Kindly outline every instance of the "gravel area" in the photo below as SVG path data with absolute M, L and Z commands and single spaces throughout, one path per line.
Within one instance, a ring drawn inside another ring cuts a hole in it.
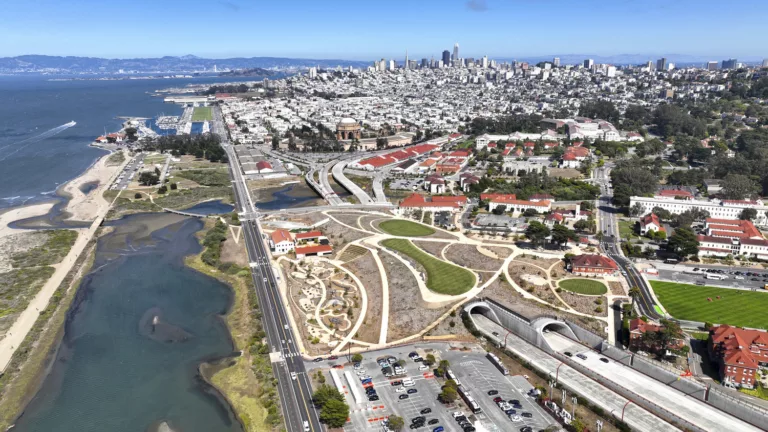
M 358 277 L 362 282 L 367 294 L 368 304 L 364 321 L 355 339 L 365 342 L 378 343 L 380 329 L 382 316 L 381 312 L 382 308 L 382 295 L 381 276 L 374 260 L 370 252 L 344 265 L 344 266 Z
M 570 314 L 542 304 L 535 301 L 525 299 L 511 287 L 505 283 L 493 283 L 482 292 L 483 296 L 491 298 L 516 313 L 529 319 L 532 319 L 543 314 L 555 315 L 561 318 L 567 319 L 603 337 L 607 337 L 605 330 L 605 323 L 599 320 Z
M 497 271 L 504 264 L 503 260 L 494 259 L 483 254 L 478 251 L 476 246 L 454 243 L 448 247 L 445 253 L 446 257 L 455 264 L 474 270 L 489 271 Z
M 565 268 L 565 264 L 564 262 L 560 262 L 559 264 L 554 267 L 550 270 L 550 275 L 553 280 L 557 280 L 567 276 L 569 274 Z
M 330 240 L 334 249 L 334 254 L 349 242 L 370 236 L 371 235 L 358 231 L 352 230 L 345 226 L 331 219 L 330 220 L 317 228 L 326 235 Z M 328 218 L 321 213 L 317 212 L 306 215 L 311 223 L 315 223 L 319 221 Z
M 343 214 L 331 212 L 329 215 L 343 223 L 344 223 L 355 228 L 359 228 L 357 221 L 360 216 L 363 216 L 363 214 L 359 214 L 347 213 Z
M 390 301 L 388 336 L 388 343 L 417 333 L 433 322 L 449 309 L 449 305 L 440 309 L 428 309 L 424 307 L 415 277 L 406 266 L 384 251 L 380 256 L 388 276 Z
M 514 259 L 515 262 L 532 264 L 546 269 L 555 263 L 562 260 L 554 258 L 541 258 L 536 256 L 523 254 L 518 256 Z
M 611 282 L 607 282 L 611 293 L 614 295 L 627 295 L 621 283 L 616 281 L 609 281 Z
M 391 217 L 387 217 L 376 215 L 371 216 L 367 216 L 363 217 L 360 221 L 362 228 L 369 231 L 378 232 L 382 233 L 383 231 L 378 228 L 378 224 L 387 220 L 393 219 Z
M 488 250 L 492 252 L 497 255 L 498 258 L 502 259 L 502 260 L 506 258 L 512 253 L 511 249 L 495 246 L 482 246 L 483 248 Z
M 566 303 L 579 312 L 603 317 L 607 316 L 606 298 L 603 296 L 586 296 L 573 293 L 562 289 L 558 294 Z M 600 308 L 601 312 L 597 312 L 596 308 Z M 598 301 L 602 304 L 597 305 L 596 301 Z
M 289 290 L 288 295 L 291 312 L 299 328 L 304 345 L 310 355 L 316 355 L 328 353 L 333 349 L 323 343 L 313 344 L 310 341 L 312 337 L 307 329 L 307 318 L 308 312 L 304 312 L 298 305 L 298 300 L 300 296 L 299 292 L 304 288 L 310 286 L 299 279 L 295 279 L 291 277 L 291 265 L 285 261 L 281 263 L 283 272 L 286 276 L 286 280 Z
M 463 324 L 458 310 L 454 317 L 449 316 L 438 324 L 435 328 L 428 332 L 427 336 L 441 336 L 450 335 L 454 336 L 456 340 L 471 342 L 477 340 L 469 332 Z
M 441 251 L 450 244 L 443 242 L 424 241 L 412 240 L 413 243 L 418 247 L 437 258 L 442 260 Z

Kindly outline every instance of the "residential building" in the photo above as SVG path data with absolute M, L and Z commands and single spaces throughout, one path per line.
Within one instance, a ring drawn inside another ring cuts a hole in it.
M 443 211 L 454 212 L 460 210 L 467 202 L 466 196 L 442 196 L 426 197 L 418 193 L 414 193 L 400 202 L 398 209 L 401 214 L 411 212 L 417 210 L 437 212 Z
M 706 69 L 710 71 L 714 71 L 718 69 L 718 62 L 716 61 L 709 61 L 707 64 L 707 65 Z
M 307 257 L 311 257 L 315 256 L 320 257 L 332 254 L 332 247 L 329 245 L 310 245 L 312 246 L 295 247 L 296 259 L 303 259 Z
M 481 199 L 488 199 L 488 210 L 491 212 L 500 206 L 505 206 L 505 212 L 517 213 L 521 213 L 528 209 L 533 209 L 540 213 L 546 212 L 551 210 L 551 202 L 547 200 L 538 201 L 522 200 L 518 200 L 514 194 L 481 194 Z
M 642 209 L 641 214 L 644 215 L 651 212 L 653 208 L 658 207 L 662 208 L 673 214 L 679 214 L 692 209 L 697 208 L 701 210 L 707 211 L 712 218 L 723 219 L 738 220 L 743 210 L 751 207 L 757 211 L 757 215 L 754 221 L 755 225 L 760 226 L 764 226 L 768 225 L 768 219 L 766 216 L 767 207 L 759 200 L 754 201 L 748 200 L 722 200 L 714 199 L 710 200 L 690 199 L 677 199 L 673 197 L 657 195 L 653 197 L 644 197 L 634 196 L 630 197 L 630 203 L 629 207 L 632 208 L 638 203 Z
M 592 69 L 594 65 L 594 60 L 592 59 L 585 59 L 583 63 L 583 67 L 586 69 Z
M 665 231 L 657 215 L 653 213 L 650 213 L 640 219 L 640 234 L 645 235 L 652 231 L 660 232 L 658 231 Z
M 573 257 L 568 264 L 568 269 L 574 274 L 584 276 L 613 274 L 618 271 L 618 265 L 611 259 L 605 256 L 594 254 L 584 254 Z
M 722 64 L 721 68 L 724 69 L 735 69 L 737 66 L 738 61 L 734 58 L 730 58 L 732 59 L 724 60 L 723 59 Z
M 554 57 L 553 61 L 553 65 L 556 67 L 559 67 L 560 65 L 560 58 L 558 57 Z
M 768 333 L 763 330 L 756 330 L 740 328 L 727 325 L 720 325 L 710 329 L 710 334 L 708 342 L 708 351 L 711 359 L 717 362 L 720 366 L 720 375 L 722 383 L 729 386 L 750 388 L 754 388 L 756 384 L 756 372 L 758 368 L 768 366 Z
M 435 173 L 428 176 L 425 180 L 423 186 L 430 194 L 441 194 L 445 193 L 446 189 L 446 181 L 439 173 Z
M 277 229 L 270 234 L 270 247 L 273 253 L 277 255 L 284 254 L 294 250 L 294 242 L 289 231 L 281 229 Z

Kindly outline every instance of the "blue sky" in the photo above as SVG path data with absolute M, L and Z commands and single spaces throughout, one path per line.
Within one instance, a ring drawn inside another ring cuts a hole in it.
M 768 57 L 768 35 L 764 31 L 768 10 L 768 0 L 744 0 L 732 5 L 721 0 L 315 0 L 183 0 L 2 0 L 0 4 L 0 56 L 31 54 L 70 55 L 118 58 L 194 54 L 202 57 L 269 56 L 365 60 L 403 56 L 407 48 L 412 58 L 439 56 L 443 49 L 451 49 L 455 41 L 460 43 L 462 57 L 518 57 L 557 54 L 687 54 L 721 59 L 727 57 Z

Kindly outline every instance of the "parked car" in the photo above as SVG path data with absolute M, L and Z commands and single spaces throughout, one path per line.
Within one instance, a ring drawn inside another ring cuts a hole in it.
M 408 399 L 409 397 L 409 395 L 407 394 L 403 394 L 399 396 L 400 401 L 401 400 Z
M 420 414 L 427 414 L 432 412 L 432 409 L 430 408 L 425 408 L 420 411 Z
M 428 421 L 428 424 L 431 425 L 439 423 L 439 419 L 432 419 Z
M 413 394 L 418 392 L 418 390 L 413 388 L 407 390 L 407 394 Z
M 607 358 L 603 357 L 601 357 L 600 360 L 601 361 L 605 363 L 609 363 L 609 360 Z
M 520 415 L 525 418 L 532 418 L 533 416 L 533 414 L 529 412 L 522 412 Z
M 400 380 L 393 380 L 395 381 L 391 381 L 391 386 L 397 386 L 402 385 L 402 381 Z
M 585 360 L 588 358 L 583 354 L 580 353 L 575 356 L 578 358 L 584 360 Z
M 498 391 L 496 390 L 489 390 L 488 393 L 488 395 L 493 396 L 498 394 Z
M 497 396 L 492 400 L 496 403 L 498 403 L 502 401 L 504 400 L 502 398 Z

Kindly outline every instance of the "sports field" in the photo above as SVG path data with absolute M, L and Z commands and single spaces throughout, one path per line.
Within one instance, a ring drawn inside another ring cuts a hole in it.
M 191 121 L 194 122 L 212 121 L 213 117 L 212 116 L 212 107 L 194 107 Z
M 650 281 L 658 299 L 672 316 L 679 319 L 756 328 L 768 329 L 768 292 L 759 292 L 713 287 L 704 287 L 695 285 L 658 281 Z
M 607 287 L 602 283 L 597 281 L 585 279 L 570 279 L 566 280 L 559 281 L 559 285 L 562 289 L 579 294 L 590 295 L 604 295 L 607 291 Z
M 382 241 L 382 245 L 406 255 L 421 264 L 425 269 L 427 273 L 427 277 L 426 284 L 429 289 L 440 294 L 455 295 L 463 294 L 472 288 L 475 283 L 475 278 L 474 274 L 463 268 L 437 259 L 418 248 L 411 241 L 404 239 L 389 239 Z
M 405 220 L 389 220 L 379 224 L 379 228 L 385 232 L 392 235 L 399 236 L 414 237 L 427 236 L 435 233 L 434 229 L 422 224 Z

